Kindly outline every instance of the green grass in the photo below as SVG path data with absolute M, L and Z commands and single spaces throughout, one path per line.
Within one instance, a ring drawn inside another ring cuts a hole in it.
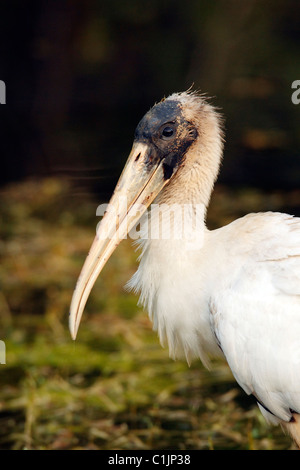
M 89 299 L 77 340 L 72 342 L 68 329 L 68 310 L 73 289 L 82 264 L 93 238 L 97 220 L 95 216 L 97 202 L 88 197 L 82 198 L 64 181 L 50 180 L 26 182 L 9 187 L 1 193 L 0 224 L 1 237 L 0 248 L 1 263 L 0 268 L 0 310 L 1 314 L 0 337 L 6 344 L 6 364 L 0 365 L 0 449 L 288 449 L 292 447 L 290 440 L 278 428 L 267 426 L 254 403 L 241 391 L 224 362 L 216 361 L 209 372 L 196 360 L 190 368 L 183 362 L 170 360 L 167 350 L 162 349 L 145 312 L 137 307 L 137 298 L 122 288 L 137 267 L 137 254 L 127 240 L 122 243 L 105 268 Z M 275 193 L 267 195 L 251 190 L 234 192 L 219 187 L 213 199 L 209 217 L 210 228 L 221 225 L 247 212 L 258 210 L 280 210 L 295 198 L 294 194 Z

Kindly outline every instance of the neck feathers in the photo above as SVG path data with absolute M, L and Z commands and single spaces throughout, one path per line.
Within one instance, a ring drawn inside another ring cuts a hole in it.
M 163 190 L 158 199 L 159 203 L 175 204 L 173 203 L 185 204 L 203 204 L 206 210 L 209 203 L 214 184 L 217 178 L 222 157 L 223 151 L 223 142 L 222 117 L 204 98 L 195 93 L 185 93 L 170 95 L 170 99 L 179 99 L 182 104 L 182 107 L 185 118 L 197 128 L 198 134 L 197 138 L 190 148 L 185 157 L 177 172 Z

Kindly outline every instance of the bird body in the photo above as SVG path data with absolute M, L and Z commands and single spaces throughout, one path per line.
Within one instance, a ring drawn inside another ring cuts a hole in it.
M 215 109 L 196 93 L 180 93 L 171 95 L 148 112 L 137 128 L 133 150 L 111 200 L 111 207 L 116 207 L 121 195 L 129 195 L 132 200 L 142 202 L 145 211 L 151 201 L 161 216 L 172 208 L 170 220 L 171 232 L 168 237 L 149 237 L 149 224 L 154 229 L 161 219 L 154 210 L 146 220 L 132 214 L 132 206 L 117 209 L 118 227 L 127 233 L 136 221 L 141 220 L 141 254 L 139 267 L 127 287 L 140 293 L 140 301 L 147 309 L 163 345 L 167 345 L 173 358 L 185 357 L 189 361 L 198 356 L 207 367 L 211 355 L 224 355 L 236 380 L 246 393 L 254 395 L 265 418 L 272 423 L 281 423 L 300 445 L 300 256 L 300 219 L 286 214 L 269 212 L 247 215 L 221 228 L 210 231 L 205 224 L 206 211 L 219 168 L 222 155 L 223 140 L 221 120 Z M 101 269 L 121 239 L 115 230 L 109 231 L 110 237 L 101 239 L 101 229 L 95 240 L 80 277 L 72 301 L 70 322 L 71 334 L 75 337 L 86 299 Z M 112 213 L 110 209 L 103 219 L 102 231 L 112 224 Z M 142 178 L 142 184 L 136 189 L 138 178 Z M 129 217 L 125 226 L 124 213 Z
M 204 364 L 208 366 L 208 355 L 224 354 L 234 376 L 246 393 L 254 395 L 262 405 L 264 414 L 271 422 L 276 422 L 276 417 L 288 422 L 292 417 L 292 410 L 300 410 L 300 376 L 297 372 L 300 365 L 299 319 L 300 297 L 300 220 L 284 214 L 270 213 L 250 214 L 222 228 L 211 231 L 205 230 L 203 245 L 200 249 L 191 250 L 177 241 L 170 244 L 169 240 L 146 241 L 138 270 L 129 283 L 129 287 L 141 292 L 141 301 L 149 312 L 163 345 L 168 345 L 172 358 L 185 356 L 188 362 L 195 356 L 199 356 Z

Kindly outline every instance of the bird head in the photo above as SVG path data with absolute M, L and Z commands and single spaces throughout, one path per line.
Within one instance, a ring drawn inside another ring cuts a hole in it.
M 219 121 L 213 108 L 198 94 L 191 92 L 175 93 L 158 103 L 148 111 L 139 123 L 135 132 L 133 146 L 125 166 L 104 215 L 98 228 L 96 236 L 81 272 L 72 298 L 69 321 L 71 336 L 75 339 L 86 302 L 90 292 L 100 272 L 119 243 L 139 220 L 148 207 L 158 195 L 169 186 L 174 187 L 177 176 L 182 175 L 186 178 L 194 165 L 199 166 L 202 157 L 204 173 L 210 164 L 213 175 L 208 192 L 210 192 L 217 173 L 219 161 L 216 163 L 209 150 L 212 141 L 221 148 L 221 142 L 220 133 L 215 132 L 216 127 L 219 131 Z M 198 144 L 201 136 L 201 145 Z

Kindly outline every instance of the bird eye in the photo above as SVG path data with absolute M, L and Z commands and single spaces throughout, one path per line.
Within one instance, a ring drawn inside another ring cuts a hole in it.
M 173 136 L 174 132 L 173 128 L 169 126 L 167 126 L 163 129 L 162 134 L 162 136 L 166 138 L 169 138 Z

